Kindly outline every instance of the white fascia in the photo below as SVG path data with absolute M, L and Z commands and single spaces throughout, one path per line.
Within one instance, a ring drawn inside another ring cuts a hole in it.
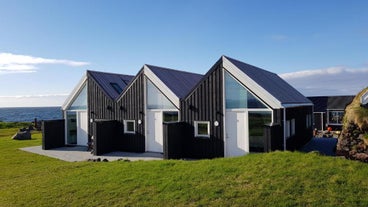
M 223 56 L 222 58 L 223 66 L 227 71 L 235 77 L 244 85 L 248 88 L 261 99 L 273 109 L 278 109 L 283 108 L 283 107 L 280 101 L 273 96 L 266 90 L 257 83 L 238 68 L 225 57 Z
M 147 65 L 144 65 L 144 73 L 155 86 L 171 101 L 177 109 L 180 109 L 180 101 L 178 97 L 159 79 L 151 70 Z
M 312 103 L 300 103 L 296 104 L 282 104 L 283 108 L 294 108 L 304 106 L 314 106 L 314 104 Z
M 62 106 L 62 110 L 64 110 L 64 111 L 68 108 L 69 108 L 72 103 L 72 102 L 74 99 L 74 98 L 80 91 L 86 82 L 87 80 L 87 71 L 85 74 L 78 83 L 67 98 Z

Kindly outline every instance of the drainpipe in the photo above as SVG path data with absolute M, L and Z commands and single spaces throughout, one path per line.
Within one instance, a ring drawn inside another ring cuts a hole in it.
M 283 119 L 284 125 L 284 130 L 283 134 L 284 140 L 282 141 L 284 141 L 283 145 L 284 143 L 284 151 L 286 151 L 286 132 L 285 134 L 286 130 L 286 108 L 284 108 L 283 113 L 283 117 L 284 121 Z

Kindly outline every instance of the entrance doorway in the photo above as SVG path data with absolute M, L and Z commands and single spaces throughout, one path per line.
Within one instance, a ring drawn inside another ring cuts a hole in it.
M 237 109 L 239 110 L 227 110 L 225 118 L 226 122 L 226 126 L 225 147 L 226 157 L 241 156 L 249 153 L 250 152 L 263 152 L 265 144 L 264 129 L 264 125 L 270 123 L 272 120 L 272 111 L 263 111 L 243 110 Z
M 148 110 L 147 113 L 147 147 L 146 151 L 157 152 L 163 153 L 163 123 L 166 122 L 176 122 L 179 120 L 178 117 L 178 111 L 172 111 L 152 110 Z
M 66 144 L 69 145 L 76 145 L 87 146 L 88 138 L 88 124 L 87 111 L 67 111 L 66 116 Z

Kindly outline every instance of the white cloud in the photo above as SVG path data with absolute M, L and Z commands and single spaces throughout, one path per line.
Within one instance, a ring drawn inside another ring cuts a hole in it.
M 331 95 L 354 95 L 364 88 L 368 86 L 368 68 L 355 69 L 344 67 L 330 67 L 322 69 L 308 70 L 295 72 L 280 74 L 280 76 L 306 96 Z
M 50 59 L 25 55 L 20 55 L 9 53 L 0 53 L 0 74 L 3 73 L 25 73 L 34 72 L 38 69 L 37 65 L 46 64 L 54 64 L 65 65 L 75 67 L 88 65 L 91 63 L 86 62 L 74 61 L 70 60 L 58 59 Z
M 28 95 L 8 96 L 0 96 L 0 107 L 24 107 L 43 106 L 61 106 L 64 102 L 68 96 L 68 94 L 41 94 L 39 95 Z

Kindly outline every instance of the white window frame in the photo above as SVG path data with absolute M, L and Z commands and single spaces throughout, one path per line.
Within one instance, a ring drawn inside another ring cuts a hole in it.
M 135 120 L 124 120 L 124 134 L 135 134 L 136 132 L 135 133 L 136 127 Z M 133 131 L 129 131 L 127 125 L 128 122 L 133 122 L 133 126 L 134 130 Z
M 210 136 L 210 122 L 208 121 L 194 121 L 195 133 L 195 137 L 209 138 Z M 198 134 L 198 124 L 206 124 L 207 126 L 207 134 Z

